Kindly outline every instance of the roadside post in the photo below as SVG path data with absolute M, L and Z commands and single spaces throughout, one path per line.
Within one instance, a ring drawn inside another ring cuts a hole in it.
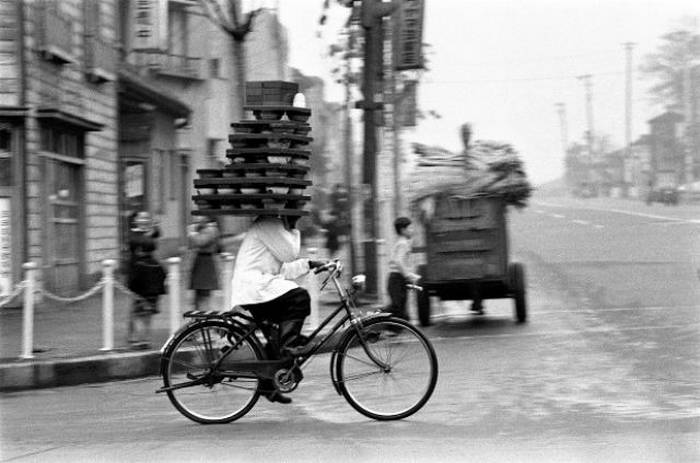
M 168 267 L 168 287 L 170 314 L 169 333 L 172 334 L 178 330 L 180 326 L 180 319 L 181 315 L 180 310 L 180 265 L 181 259 L 178 257 L 171 257 L 166 260 Z
M 103 288 L 102 307 L 103 311 L 102 324 L 103 346 L 100 351 L 111 351 L 114 347 L 114 269 L 116 264 L 115 260 L 108 259 L 102 261 L 103 273 Z
M 28 262 L 23 264 L 23 270 L 25 270 L 24 305 L 23 306 L 23 322 L 22 351 L 21 358 L 26 359 L 30 359 L 34 358 L 33 351 L 34 315 L 35 272 L 37 268 L 37 264 L 33 262 Z

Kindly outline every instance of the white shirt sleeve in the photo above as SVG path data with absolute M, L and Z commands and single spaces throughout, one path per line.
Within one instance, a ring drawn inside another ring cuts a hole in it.
M 301 247 L 300 231 L 295 229 L 289 231 L 284 227 L 280 219 L 268 219 L 259 222 L 258 237 L 276 259 L 282 262 L 280 273 L 284 279 L 293 280 L 309 272 L 308 259 L 298 259 Z

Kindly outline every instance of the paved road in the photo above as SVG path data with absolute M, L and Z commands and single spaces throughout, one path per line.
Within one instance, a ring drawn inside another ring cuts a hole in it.
M 0 400 L 2 415 L 2 459 L 9 461 L 417 461 L 638 461 L 683 462 L 700 460 L 700 324 L 697 267 L 698 210 L 690 208 L 642 208 L 624 203 L 549 199 L 538 201 L 525 212 L 511 214 L 513 255 L 527 265 L 531 321 L 525 325 L 513 324 L 510 301 L 488 301 L 486 317 L 468 316 L 464 305 L 448 308 L 449 315 L 427 330 L 435 343 L 442 372 L 433 398 L 421 412 L 404 422 L 379 423 L 363 418 L 334 393 L 327 375 L 327 356 L 311 365 L 292 405 L 280 406 L 261 401 L 251 413 L 238 422 L 221 426 L 203 426 L 190 423 L 170 406 L 166 398 L 152 393 L 160 385 L 157 378 L 99 385 L 6 394 Z

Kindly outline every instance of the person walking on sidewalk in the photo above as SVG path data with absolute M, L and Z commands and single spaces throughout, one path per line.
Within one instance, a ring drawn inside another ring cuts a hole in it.
M 295 228 L 297 217 L 258 217 L 244 237 L 236 259 L 232 281 L 232 303 L 249 311 L 258 324 L 267 321 L 278 327 L 272 331 L 268 330 L 264 333 L 269 341 L 265 348 L 269 359 L 279 359 L 283 354 L 287 355 L 306 341 L 301 332 L 305 318 L 310 314 L 310 300 L 309 293 L 298 285 L 294 280 L 308 273 L 310 269 L 323 265 L 326 262 L 314 261 L 304 258 L 299 258 L 301 243 L 299 230 Z M 292 399 L 281 394 L 275 387 L 271 380 L 262 380 L 259 387 L 266 398 L 272 402 L 290 403 Z
M 194 250 L 195 254 L 190 273 L 190 289 L 194 291 L 194 310 L 209 310 L 211 291 L 219 289 L 218 272 L 214 256 L 220 251 L 219 234 L 216 218 L 203 218 L 188 227 L 188 236 L 190 247 Z
M 151 317 L 158 312 L 157 304 L 160 295 L 165 294 L 165 272 L 163 268 L 153 255 L 157 247 L 157 238 L 161 235 L 158 227 L 153 224 L 153 220 L 148 212 L 142 211 L 137 213 L 134 219 L 134 226 L 130 231 L 129 243 L 130 257 L 128 280 L 128 288 L 137 295 L 133 302 L 128 324 L 128 342 L 135 348 L 150 348 L 151 334 Z
M 421 277 L 413 272 L 413 268 L 410 262 L 410 256 L 412 243 L 411 239 L 413 232 L 413 227 L 410 219 L 406 217 L 398 217 L 393 224 L 398 237 L 392 249 L 389 264 L 389 271 L 387 287 L 391 302 L 389 306 L 386 310 L 395 316 L 405 320 L 409 319 L 406 307 L 407 299 L 407 283 L 414 283 Z

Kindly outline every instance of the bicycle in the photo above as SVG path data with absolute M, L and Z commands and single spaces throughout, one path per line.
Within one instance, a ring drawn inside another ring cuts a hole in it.
M 438 374 L 438 362 L 433 346 L 422 332 L 405 320 L 381 312 L 359 315 L 354 297 L 364 284 L 364 275 L 353 276 L 350 290 L 339 283 L 342 265 L 336 260 L 316 269 L 314 273 L 329 272 L 320 289 L 333 282 L 341 303 L 308 337 L 308 341 L 298 355 L 274 360 L 269 359 L 261 340 L 270 341 L 265 334 L 272 327 L 257 325 L 252 317 L 238 311 L 220 312 L 187 312 L 186 317 L 192 319 L 170 338 L 162 348 L 161 369 L 164 384 L 156 393 L 165 392 L 176 409 L 189 419 L 203 424 L 226 423 L 239 419 L 251 410 L 263 392 L 260 386 L 261 380 L 271 380 L 281 393 L 293 392 L 303 378 L 302 367 L 332 339 L 340 340 L 333 346 L 330 362 L 330 375 L 335 390 L 359 413 L 377 420 L 399 420 L 414 414 L 425 405 L 434 391 Z M 338 320 L 324 336 L 319 333 L 334 320 Z

